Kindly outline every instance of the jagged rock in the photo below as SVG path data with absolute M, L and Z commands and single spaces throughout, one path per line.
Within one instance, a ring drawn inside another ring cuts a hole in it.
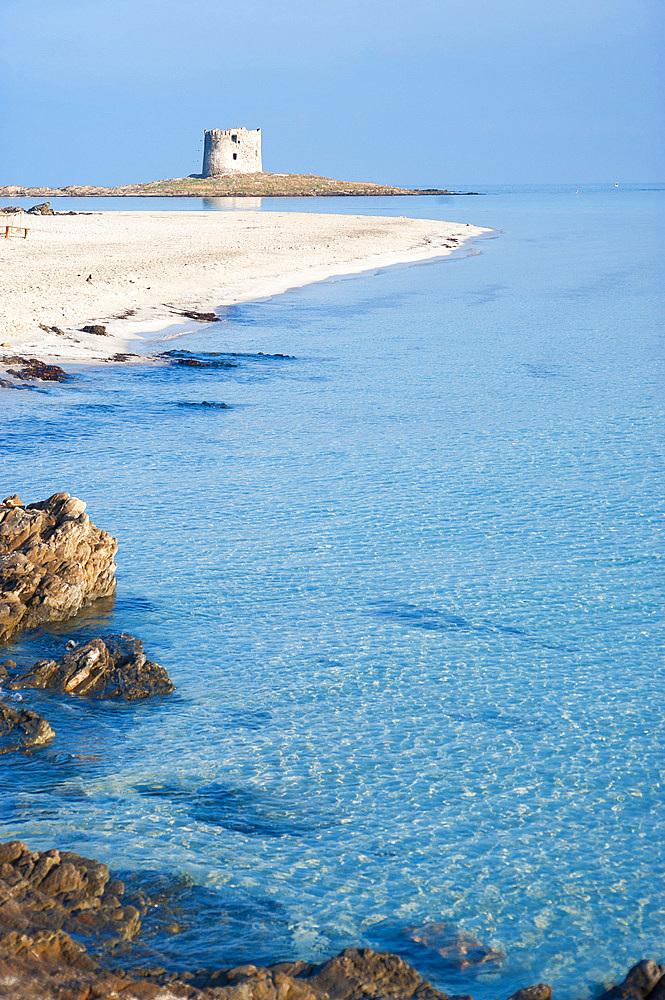
M 131 942 L 137 938 L 148 901 L 137 897 L 135 906 L 121 904 L 126 887 L 110 878 L 107 866 L 72 853 L 55 850 L 32 852 L 20 840 L 0 844 L 0 996 L 10 996 L 15 1000 L 67 1000 L 120 995 L 127 1000 L 186 998 L 190 1000 L 357 1000 L 446 1000 L 445 995 L 425 983 L 414 969 L 396 955 L 352 948 L 318 966 L 302 962 L 280 963 L 265 968 L 249 965 L 234 968 L 178 974 L 161 971 L 136 973 L 104 969 L 103 964 L 117 965 L 117 946 L 123 941 L 123 958 L 131 964 Z
M 196 998 L 209 996 L 208 990 L 215 990 L 214 996 L 231 1000 L 280 1000 L 285 997 L 301 1000 L 356 1000 L 363 998 L 376 998 L 382 1000 L 447 1000 L 446 996 L 423 980 L 417 972 L 397 955 L 365 949 L 349 948 L 319 966 L 301 962 L 279 963 L 266 967 L 250 965 L 214 971 L 200 970 L 191 977 L 190 983 L 204 992 L 195 994 Z
M 69 651 L 58 661 L 50 660 L 37 661 L 30 669 L 9 684 L 9 688 L 15 690 L 23 688 L 53 689 L 61 692 L 101 699 L 118 698 L 124 700 L 134 700 L 172 692 L 175 688 L 164 668 L 146 658 L 141 641 L 128 634 L 119 634 L 101 639 L 97 638 Z
M 489 946 L 484 945 L 471 935 L 461 930 L 452 924 L 431 922 L 418 926 L 405 928 L 403 932 L 410 940 L 439 955 L 448 966 L 461 970 L 489 963 L 501 964 L 505 954 Z
M 507 1000 L 552 1000 L 553 990 L 548 984 L 540 983 L 517 991 L 510 996 Z
M 50 326 L 45 324 L 39 323 L 39 327 L 45 332 L 51 332 L 61 336 L 66 336 L 65 332 L 61 329 L 56 326 Z
M 46 622 L 64 620 L 76 614 L 85 603 L 115 593 L 115 578 L 117 542 L 110 534 L 96 527 L 85 513 L 85 503 L 67 493 L 56 493 L 46 501 L 26 506 L 13 506 L 13 502 L 0 504 L 0 642 L 19 629 L 33 628 Z
M 6 952 L 14 946 L 6 940 L 8 935 L 16 935 L 11 940 L 17 948 L 24 935 L 33 936 L 36 930 L 52 934 L 62 932 L 86 938 L 106 937 L 111 944 L 134 939 L 140 928 L 140 911 L 134 906 L 122 906 L 119 898 L 125 891 L 121 882 L 111 882 L 108 868 L 99 862 L 65 851 L 54 849 L 43 852 L 32 852 L 21 840 L 0 843 L 0 950 Z
M 49 723 L 36 712 L 23 708 L 15 708 L 0 700 L 0 755 L 17 750 L 23 750 L 43 745 L 52 739 L 55 734 Z M 0 666 L 0 680 L 3 679 L 2 666 Z
M 87 953 L 86 946 L 99 950 L 100 942 L 108 949 L 135 937 L 139 930 L 141 912 L 134 906 L 122 906 L 119 897 L 125 892 L 122 883 L 110 882 L 108 869 L 102 864 L 69 852 L 58 851 L 32 852 L 19 840 L 0 844 L 0 997 L 10 996 L 16 1000 L 60 1000 L 64 988 L 82 990 L 81 996 L 113 996 L 104 990 L 124 978 L 100 971 L 98 961 Z M 101 992 L 86 993 L 90 988 Z M 146 907 L 139 901 L 143 913 Z
M 60 366 L 47 364 L 35 358 L 28 358 L 20 356 L 5 356 L 0 358 L 0 363 L 7 365 L 12 364 L 21 364 L 21 368 L 7 368 L 7 373 L 21 380 L 36 379 L 43 381 L 51 381 L 62 382 L 74 380 L 74 376 L 65 372 Z
M 123 905 L 124 884 L 111 880 L 107 866 L 67 851 L 31 852 L 20 840 L 0 844 L 0 996 L 20 1000 L 86 1000 L 121 996 L 126 1000 L 453 1000 L 424 981 L 418 973 L 397 955 L 350 948 L 320 965 L 300 961 L 276 963 L 266 967 L 252 965 L 182 973 L 159 970 L 136 972 L 117 968 L 119 956 L 129 966 L 140 934 L 141 919 L 151 901 L 137 896 L 133 905 Z M 632 968 L 623 982 L 602 997 L 648 999 L 660 988 L 665 968 L 648 959 Z M 538 984 L 514 993 L 509 1000 L 551 1000 L 551 987 Z
M 623 981 L 602 994 L 602 1000 L 653 1000 L 660 1000 L 659 995 L 665 994 L 665 965 L 660 965 L 651 959 L 644 959 L 631 968 Z
M 45 202 L 33 206 L 27 210 L 27 214 L 49 216 L 58 214 L 50 207 L 50 202 Z

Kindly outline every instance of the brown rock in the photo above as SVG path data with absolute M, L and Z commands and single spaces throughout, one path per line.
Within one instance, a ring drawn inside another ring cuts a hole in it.
M 99 336 L 107 336 L 107 331 L 106 326 L 97 324 L 93 325 L 89 325 L 81 328 L 81 332 L 83 332 Z
M 651 959 L 644 959 L 631 968 L 623 981 L 602 994 L 602 1000 L 644 1000 L 652 995 L 654 991 L 662 985 L 661 981 L 665 974 L 665 965 L 660 965 Z
M 29 358 L 20 356 L 0 357 L 0 362 L 6 365 L 11 363 L 20 364 L 21 368 L 7 368 L 7 373 L 21 380 L 37 379 L 41 381 L 49 381 L 64 382 L 74 380 L 74 376 L 67 373 L 58 365 L 50 365 L 36 358 Z
M 508 1000 L 552 1000 L 553 990 L 548 984 L 540 983 L 517 991 L 508 998 Z
M 139 932 L 141 915 L 136 907 L 131 905 L 118 908 L 118 882 L 114 884 L 115 894 L 108 893 L 109 872 L 106 866 L 71 852 L 50 851 L 33 853 L 21 841 L 11 841 L 0 845 L 0 952 L 21 950 L 23 935 L 33 938 L 37 931 L 54 935 L 63 932 L 84 937 L 106 935 L 111 943 L 132 938 Z M 11 950 L 7 936 L 13 934 Z M 84 907 L 84 920 L 79 912 Z
M 48 722 L 36 712 L 23 708 L 16 708 L 0 701 L 0 755 L 19 750 L 25 750 L 40 746 L 50 741 L 56 735 Z
M 44 502 L 22 507 L 11 502 L 0 504 L 0 642 L 19 629 L 33 628 L 46 622 L 64 620 L 76 614 L 85 603 L 114 594 L 117 542 L 111 535 L 95 526 L 85 514 L 85 503 L 65 493 L 57 493 Z
M 115 698 L 130 700 L 145 698 L 154 695 L 172 693 L 174 687 L 165 669 L 158 664 L 146 659 L 141 641 L 128 634 L 121 634 L 101 639 L 94 639 L 66 653 L 59 661 L 49 660 L 38 661 L 26 672 L 9 684 L 10 689 L 33 688 L 57 690 L 61 692 L 102 699 Z

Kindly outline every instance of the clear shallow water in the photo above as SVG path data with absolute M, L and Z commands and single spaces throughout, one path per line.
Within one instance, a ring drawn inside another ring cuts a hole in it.
M 645 955 L 663 959 L 663 928 L 662 473 L 662 191 L 496 193 L 473 199 L 308 200 L 295 208 L 423 215 L 488 225 L 502 234 L 475 244 L 481 255 L 322 284 L 224 311 L 224 323 L 201 327 L 178 348 L 291 354 L 295 359 L 240 358 L 237 368 L 208 371 L 152 367 L 85 370 L 72 386 L 3 396 L 2 464 L 7 492 L 31 501 L 63 488 L 86 499 L 93 519 L 120 537 L 117 601 L 80 619 L 81 634 L 123 629 L 138 635 L 179 686 L 175 697 L 137 706 L 94 705 L 31 694 L 59 734 L 50 748 L 29 758 L 2 759 L 2 832 L 43 848 L 57 844 L 106 860 L 117 869 L 187 873 L 220 918 L 171 941 L 197 965 L 297 956 L 322 958 L 351 943 L 397 950 L 441 986 L 485 1000 L 543 979 L 564 999 L 585 996 Z M 404 937 L 403 929 L 428 921 L 449 921 L 506 953 L 502 965 L 460 974 Z M 62 648 L 71 628 L 14 644 L 15 658 Z M 229 411 L 178 405 L 204 400 L 230 403 Z

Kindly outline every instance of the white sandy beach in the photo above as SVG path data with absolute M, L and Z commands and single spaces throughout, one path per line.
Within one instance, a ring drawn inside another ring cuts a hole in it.
M 291 288 L 331 277 L 452 254 L 464 241 L 488 231 L 474 226 L 402 218 L 246 211 L 210 212 L 125 212 L 69 216 L 20 216 L 21 222 L 29 226 L 28 238 L 0 239 L 0 341 L 5 354 L 14 352 L 56 364 L 94 362 L 127 350 L 132 340 L 182 320 L 178 313 L 185 309 L 208 313 L 220 306 L 276 294 Z M 107 326 L 108 337 L 85 334 L 79 328 L 93 323 Z M 57 327 L 60 332 L 45 331 L 42 327 Z

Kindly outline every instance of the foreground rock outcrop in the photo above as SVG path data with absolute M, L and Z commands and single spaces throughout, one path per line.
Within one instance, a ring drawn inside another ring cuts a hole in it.
M 93 524 L 85 513 L 85 503 L 67 493 L 56 493 L 46 501 L 24 506 L 17 496 L 5 499 L 0 506 L 0 642 L 18 630 L 32 628 L 48 622 L 64 620 L 76 614 L 85 603 L 114 594 L 117 540 Z
M 0 701 L 0 755 L 19 750 L 27 750 L 44 744 L 50 741 L 55 735 L 49 723 L 36 712 L 25 708 L 17 708 Z M 0 667 L 0 681 L 2 671 Z
M 97 638 L 69 651 L 59 660 L 40 660 L 8 685 L 11 690 L 27 688 L 40 689 L 52 689 L 60 692 L 101 699 L 115 698 L 125 700 L 133 700 L 171 693 L 175 689 L 165 669 L 158 664 L 147 659 L 141 641 L 128 634 L 122 633 L 101 639 Z
M 128 902 L 124 883 L 112 879 L 107 866 L 67 851 L 32 852 L 20 840 L 0 844 L 0 996 L 20 1000 L 84 1000 L 122 998 L 126 1000 L 454 1000 L 429 984 L 398 955 L 350 947 L 324 963 L 282 962 L 263 967 L 253 965 L 179 973 L 131 969 L 135 947 L 140 949 L 141 920 L 157 902 L 137 892 Z M 632 968 L 623 982 L 604 993 L 601 1000 L 662 1000 L 665 996 L 665 966 L 646 959 Z M 552 989 L 542 983 L 517 991 L 508 1000 L 551 1000 Z
M 93 997 L 111 998 L 120 994 L 125 1000 L 183 998 L 190 1000 L 349 1000 L 353 997 L 390 998 L 397 1000 L 445 1000 L 445 996 L 423 981 L 417 972 L 398 956 L 351 948 L 320 966 L 301 962 L 281 963 L 265 968 L 248 965 L 232 969 L 208 970 L 182 974 L 126 972 L 104 966 L 131 963 L 132 953 L 128 945 L 140 933 L 141 919 L 151 901 L 139 896 L 126 904 L 124 883 L 111 879 L 107 866 L 67 851 L 32 852 L 20 840 L 0 844 L 0 996 L 10 996 L 15 1000 L 88 1000 Z
M 659 964 L 651 959 L 646 959 L 633 966 L 624 980 L 604 993 L 601 1000 L 665 1000 L 665 964 Z
M 140 948 L 141 920 L 156 902 L 137 892 L 128 902 L 124 883 L 112 879 L 106 866 L 68 851 L 33 852 L 19 840 L 0 844 L 0 996 L 20 1000 L 86 1000 L 121 997 L 127 1000 L 360 1000 L 447 1000 L 446 995 L 425 982 L 415 970 L 397 955 L 352 947 L 323 963 L 283 962 L 264 967 L 254 965 L 180 973 L 131 970 L 134 948 Z M 532 987 L 522 1000 L 548 1000 L 552 996 L 548 986 Z M 131 971 L 117 968 L 120 963 Z

